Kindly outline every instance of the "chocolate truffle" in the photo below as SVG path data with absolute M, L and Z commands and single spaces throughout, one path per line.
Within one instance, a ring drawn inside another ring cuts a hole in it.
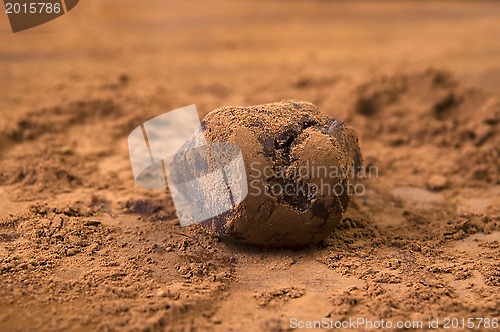
M 323 114 L 311 103 L 299 101 L 283 101 L 263 105 L 247 107 L 222 107 L 211 112 L 203 119 L 202 126 L 207 142 L 228 142 L 236 144 L 241 150 L 244 161 L 249 194 L 239 203 L 234 205 L 230 211 L 202 223 L 208 229 L 224 238 L 250 244 L 274 247 L 295 247 L 318 242 L 330 235 L 339 224 L 353 192 L 358 170 L 362 162 L 357 136 L 353 129 L 346 126 L 340 121 Z

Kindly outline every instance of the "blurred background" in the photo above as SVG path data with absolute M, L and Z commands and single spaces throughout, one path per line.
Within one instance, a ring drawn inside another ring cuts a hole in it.
M 270 91 L 269 82 L 300 80 L 301 74 L 347 75 L 351 77 L 385 71 L 429 66 L 449 69 L 466 82 L 499 92 L 500 86 L 500 3 L 492 1 L 300 1 L 217 1 L 173 1 L 85 0 L 73 11 L 47 24 L 16 34 L 11 33 L 6 15 L 0 15 L 0 100 L 2 114 L 8 115 L 7 104 L 22 107 L 53 105 L 55 91 L 60 99 L 73 99 L 88 88 L 93 90 L 103 82 L 131 81 L 135 93 L 154 93 L 152 89 L 180 106 L 194 103 L 208 109 L 226 104 L 255 104 L 293 97 L 300 100 L 300 93 L 256 94 L 256 89 Z M 215 99 L 197 98 L 208 89 Z

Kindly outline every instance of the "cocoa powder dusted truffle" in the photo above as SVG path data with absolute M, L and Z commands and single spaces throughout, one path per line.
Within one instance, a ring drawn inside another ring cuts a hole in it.
M 362 161 L 356 133 L 340 121 L 323 114 L 312 103 L 293 101 L 282 101 L 263 105 L 248 107 L 223 107 L 213 111 L 205 117 L 202 124 L 207 142 L 226 142 L 235 143 L 241 150 L 244 160 L 248 189 L 248 193 L 244 200 L 222 215 L 202 222 L 208 229 L 224 238 L 257 245 L 277 247 L 283 246 L 287 247 L 300 246 L 317 242 L 328 236 L 340 223 L 342 216 L 348 205 L 353 186 L 356 181 L 356 173 Z

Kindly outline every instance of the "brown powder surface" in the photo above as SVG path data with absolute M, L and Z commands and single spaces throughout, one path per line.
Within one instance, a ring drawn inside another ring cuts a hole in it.
M 499 77 L 498 18 L 500 7 L 496 2 L 425 2 L 379 3 L 318 1 L 268 2 L 232 1 L 199 3 L 154 1 L 155 11 L 141 2 L 124 1 L 78 5 L 71 13 L 36 31 L 15 35 L 3 33 L 0 60 L 0 321 L 0 331 L 135 331 L 139 330 L 202 331 L 288 331 L 292 316 L 302 320 L 365 318 L 393 320 L 418 320 L 500 316 L 499 123 Z M 138 124 L 174 108 L 195 103 L 202 115 L 224 105 L 255 105 L 290 99 L 310 101 L 326 114 L 345 121 L 357 130 L 365 166 L 377 166 L 379 175 L 360 179 L 367 192 L 353 199 L 338 228 L 322 243 L 302 249 L 270 249 L 241 245 L 208 235 L 199 225 L 180 229 L 169 192 L 137 189 L 133 181 L 127 148 L 127 136 Z
M 415 102 L 430 103 L 433 96 L 405 98 L 404 94 L 396 101 L 379 101 L 373 96 L 389 89 L 379 82 L 412 81 L 411 89 L 423 91 L 442 71 L 428 70 L 371 79 L 347 91 L 352 109 L 347 118 L 356 126 L 367 164 L 378 167 L 378 176 L 359 180 L 366 186 L 366 194 L 354 198 L 339 226 L 330 237 L 319 245 L 299 250 L 270 250 L 237 245 L 206 234 L 200 226 L 179 228 L 169 193 L 136 189 L 130 172 L 126 147 L 122 144 L 137 117 L 131 105 L 145 101 L 109 91 L 108 100 L 92 102 L 94 112 L 118 114 L 120 120 L 86 116 L 89 102 L 75 102 L 29 112 L 3 134 L 3 141 L 8 143 L 0 169 L 2 208 L 0 228 L 1 327 L 22 329 L 125 329 L 162 327 L 176 329 L 191 326 L 216 329 L 240 328 L 254 320 L 265 329 L 286 329 L 289 317 L 342 319 L 353 317 L 424 320 L 430 317 L 498 316 L 499 258 L 498 175 L 499 130 L 494 96 L 482 92 L 471 93 L 456 83 L 448 88 L 462 102 L 448 106 L 446 118 L 435 117 L 437 98 L 426 108 L 417 108 L 419 121 L 408 121 L 403 130 L 385 123 L 380 127 L 380 117 L 406 119 L 400 109 L 413 108 Z M 359 112 L 360 100 L 378 105 L 373 113 Z M 462 131 L 473 130 L 468 121 L 484 126 L 485 137 Z M 56 122 L 61 130 L 47 131 L 35 129 Z M 480 110 L 473 119 L 461 113 L 470 112 L 462 104 Z M 453 124 L 448 130 L 434 130 L 451 119 Z M 99 146 L 95 136 L 79 134 L 101 131 Z M 43 121 L 32 115 L 43 111 Z M 251 318 L 237 318 L 243 313 Z

